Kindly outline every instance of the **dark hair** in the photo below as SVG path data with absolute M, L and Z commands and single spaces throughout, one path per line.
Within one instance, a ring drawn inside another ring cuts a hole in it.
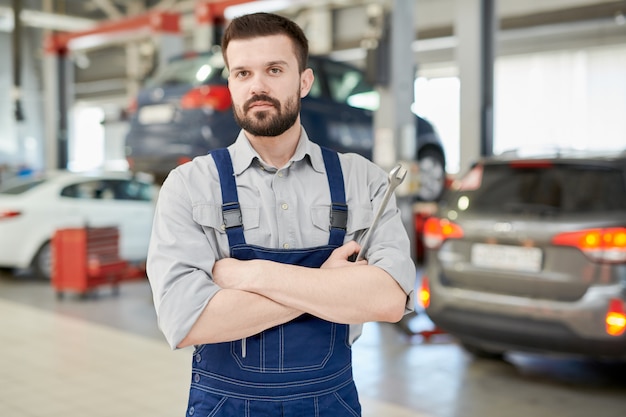
M 293 21 L 282 16 L 270 13 L 260 12 L 238 17 L 232 20 L 227 27 L 222 38 L 222 52 L 227 66 L 226 50 L 230 41 L 240 39 L 247 39 L 256 37 L 278 35 L 285 35 L 292 40 L 294 52 L 298 61 L 299 71 L 302 72 L 306 69 L 308 57 L 308 41 L 302 29 Z

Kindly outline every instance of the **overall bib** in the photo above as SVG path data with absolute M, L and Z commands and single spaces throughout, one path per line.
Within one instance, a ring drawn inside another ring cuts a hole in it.
M 352 375 L 351 348 L 349 342 L 349 326 L 326 321 L 308 314 L 303 315 L 289 322 L 269 329 L 240 341 L 197 345 L 193 355 L 190 393 L 187 416 L 236 417 L 357 417 L 362 414 Z M 327 245 L 303 249 L 275 249 L 246 244 L 231 159 L 226 148 L 211 153 L 217 165 L 221 184 L 223 217 L 230 248 L 231 257 L 242 260 L 261 259 L 316 268 L 321 266 L 334 249 L 342 245 L 345 235 L 348 214 L 342 172 L 338 156 L 335 152 L 322 148 L 331 194 L 330 238 Z

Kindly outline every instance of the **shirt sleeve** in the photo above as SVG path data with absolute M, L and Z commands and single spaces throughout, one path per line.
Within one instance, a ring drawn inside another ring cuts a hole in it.
M 210 233 L 205 233 L 203 226 L 194 220 L 194 208 L 183 177 L 178 171 L 173 170 L 163 184 L 158 197 L 149 249 L 147 257 L 147 274 L 152 290 L 159 328 L 163 333 L 172 350 L 182 341 L 219 288 L 212 280 L 210 273 L 217 258 L 216 245 L 210 241 Z
M 366 252 L 365 257 L 370 265 L 374 265 L 384 270 L 393 277 L 407 295 L 405 307 L 405 314 L 415 310 L 416 268 L 410 253 L 411 246 L 406 227 L 403 221 L 403 214 L 398 207 L 396 198 L 394 193 L 389 201 L 369 239 L 369 248 Z M 348 206 L 358 208 L 366 207 L 370 215 L 365 226 L 367 228 L 380 206 L 388 186 L 388 173 L 378 166 L 362 157 L 352 154 L 346 154 L 345 158 L 352 158 L 351 162 L 345 164 L 344 175 L 347 195 L 349 199 Z M 367 229 L 361 229 L 353 236 L 359 243 Z M 369 189 L 368 193 L 362 192 Z

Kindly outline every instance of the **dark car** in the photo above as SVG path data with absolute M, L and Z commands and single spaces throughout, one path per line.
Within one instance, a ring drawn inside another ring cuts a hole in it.
M 423 243 L 428 247 L 420 297 L 425 301 L 427 315 L 437 326 L 453 335 L 470 351 L 478 355 L 500 357 L 511 350 L 602 357 L 626 357 L 626 151 L 618 154 L 597 155 L 574 153 L 531 158 L 513 157 L 497 157 L 481 160 L 442 197 L 436 214 L 426 221 Z
M 131 170 L 153 173 L 159 182 L 176 166 L 208 151 L 231 144 L 240 130 L 233 117 L 230 96 L 227 86 L 227 73 L 220 50 L 204 53 L 190 53 L 171 60 L 139 93 L 134 105 L 130 128 L 126 138 L 127 156 Z M 371 159 L 374 141 L 373 114 L 379 104 L 379 94 L 365 81 L 363 72 L 356 68 L 324 57 L 312 56 L 308 62 L 315 74 L 315 82 L 309 94 L 302 101 L 301 121 L 310 137 L 318 144 L 343 152 L 355 152 Z M 420 164 L 420 200 L 429 201 L 439 199 L 445 184 L 445 158 L 440 138 L 430 122 L 416 116 L 417 148 L 415 158 Z

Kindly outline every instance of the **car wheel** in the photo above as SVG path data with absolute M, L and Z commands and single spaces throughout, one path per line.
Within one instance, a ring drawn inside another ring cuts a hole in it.
M 476 357 L 481 359 L 498 360 L 503 360 L 505 352 L 501 351 L 492 350 L 483 348 L 473 344 L 465 342 L 461 342 L 462 347 L 469 353 Z
M 417 195 L 418 199 L 422 201 L 437 201 L 442 196 L 445 186 L 446 175 L 443 155 L 435 149 L 428 148 L 420 151 L 418 155 L 420 186 Z
M 47 240 L 40 248 L 37 252 L 31 264 L 34 276 L 38 278 L 43 279 L 50 280 L 52 272 L 52 251 L 51 242 Z

